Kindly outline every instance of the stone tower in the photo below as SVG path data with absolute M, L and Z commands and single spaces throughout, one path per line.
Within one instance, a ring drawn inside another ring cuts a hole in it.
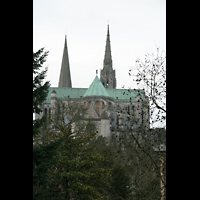
M 100 73 L 100 80 L 105 88 L 116 88 L 116 81 L 115 74 L 115 70 L 113 70 L 112 65 L 111 48 L 110 43 L 109 26 L 108 24 L 107 38 L 106 43 L 105 55 L 103 63 L 103 68 Z
M 66 35 L 65 37 L 65 41 L 63 53 L 62 62 L 61 66 L 60 75 L 58 87 L 65 87 L 72 88 L 71 79 L 70 71 L 69 60 L 67 46 Z

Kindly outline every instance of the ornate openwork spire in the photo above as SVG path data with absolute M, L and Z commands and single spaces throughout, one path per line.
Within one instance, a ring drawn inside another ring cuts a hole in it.
M 100 72 L 100 79 L 102 83 L 105 88 L 116 88 L 116 81 L 115 74 L 115 70 L 113 70 L 112 65 L 111 48 L 110 41 L 109 24 L 108 26 L 107 35 L 106 46 L 104 59 L 103 64 L 103 68 Z
M 107 36 L 106 45 L 105 54 L 104 61 L 104 65 L 109 62 L 110 63 L 112 64 L 111 50 L 110 41 L 109 26 L 108 24 Z M 112 65 L 111 66 L 112 68 Z

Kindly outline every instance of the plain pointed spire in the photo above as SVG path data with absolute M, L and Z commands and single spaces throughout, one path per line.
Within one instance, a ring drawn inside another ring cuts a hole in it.
M 66 34 L 65 36 L 65 40 L 63 54 L 61 67 L 60 74 L 59 82 L 58 87 L 67 87 L 71 88 L 72 87 L 71 78 L 70 69 L 69 62 L 68 51 L 67 47 L 67 43 Z

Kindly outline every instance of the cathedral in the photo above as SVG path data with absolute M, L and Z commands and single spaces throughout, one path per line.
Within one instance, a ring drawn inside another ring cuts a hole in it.
M 99 135 L 102 135 L 104 137 L 111 137 L 115 134 L 123 133 L 128 129 L 136 130 L 143 125 L 148 130 L 150 126 L 149 119 L 149 101 L 146 95 L 144 90 L 138 89 L 116 89 L 117 82 L 116 81 L 115 70 L 113 70 L 110 41 L 109 24 L 108 26 L 104 60 L 103 61 L 103 68 L 100 72 L 100 80 L 97 74 L 93 81 L 88 88 L 73 88 L 71 79 L 69 59 L 68 55 L 67 40 L 65 36 L 65 38 L 63 54 L 59 80 L 58 87 L 50 87 L 48 94 L 45 101 L 42 106 L 43 110 L 40 114 L 36 114 L 36 119 L 48 114 L 51 115 L 52 109 L 55 105 L 56 98 L 65 101 L 69 100 L 74 102 L 88 109 L 87 114 L 84 118 L 92 118 L 96 125 Z

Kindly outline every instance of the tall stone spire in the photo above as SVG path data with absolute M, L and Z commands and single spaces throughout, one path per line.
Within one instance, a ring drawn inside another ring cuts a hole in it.
M 65 40 L 63 54 L 61 67 L 60 74 L 59 82 L 58 87 L 67 87 L 71 88 L 72 87 L 71 80 L 70 70 L 69 61 L 67 46 L 66 34 L 65 36 Z
M 105 88 L 116 88 L 116 81 L 115 74 L 115 70 L 113 70 L 112 65 L 111 48 L 110 43 L 110 39 L 109 26 L 108 24 L 107 37 L 106 43 L 105 54 L 103 64 L 103 68 L 100 72 L 100 80 Z
M 108 27 L 107 34 L 106 47 L 104 61 L 104 66 L 106 63 L 107 65 L 109 61 L 110 63 L 112 68 L 112 63 L 111 52 L 110 39 L 109 28 L 109 24 Z

